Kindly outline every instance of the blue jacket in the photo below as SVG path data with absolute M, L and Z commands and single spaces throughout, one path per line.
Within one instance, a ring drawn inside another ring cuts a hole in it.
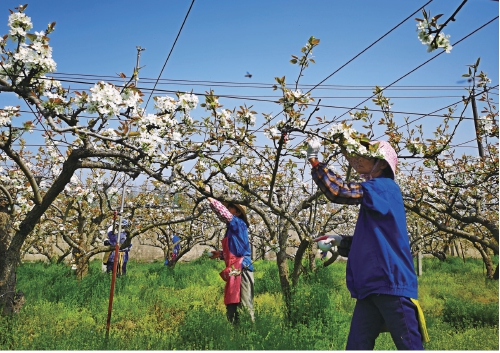
M 107 234 L 109 241 L 112 246 L 115 246 L 117 242 L 117 235 L 113 233 L 112 228 L 111 226 L 108 230 L 108 234 Z M 123 249 L 120 249 L 120 252 L 124 252 L 124 263 L 128 262 L 129 256 L 128 252 L 129 252 L 132 246 L 132 244 L 130 244 L 127 248 Z M 121 234 L 119 243 L 120 245 L 124 243 L 127 237 L 125 232 L 122 232 Z M 115 251 L 112 251 L 109 256 L 108 261 L 108 262 L 112 262 L 114 261 Z
M 243 268 L 247 268 L 249 271 L 253 271 L 253 265 L 251 259 L 251 253 L 249 241 L 248 236 L 248 228 L 245 222 L 237 216 L 233 216 L 231 221 L 227 225 L 227 230 L 225 236 L 228 237 L 228 243 L 230 252 L 234 255 L 240 257 L 244 257 L 242 264 Z
M 406 224 L 406 214 L 400 189 L 393 179 L 384 177 L 379 177 L 362 183 L 363 194 L 357 222 L 348 259 L 346 273 L 346 282 L 352 297 L 361 299 L 371 294 L 385 294 L 403 296 L 418 299 L 418 284 L 411 253 Z
M 179 253 L 180 249 L 180 237 L 176 236 L 178 235 L 173 235 L 172 240 L 173 243 L 175 244 L 173 249 L 173 253 L 177 255 Z

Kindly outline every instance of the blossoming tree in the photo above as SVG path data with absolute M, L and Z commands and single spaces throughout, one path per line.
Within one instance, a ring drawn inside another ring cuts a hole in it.
M 202 224 L 214 224 L 215 218 L 202 219 L 205 197 L 212 196 L 221 200 L 246 205 L 250 211 L 250 219 L 265 227 L 250 227 L 250 233 L 258 234 L 260 244 L 275 251 L 282 290 L 288 305 L 292 286 L 297 283 L 300 274 L 313 264 L 312 236 L 333 231 L 349 235 L 355 216 L 354 207 L 335 208 L 312 186 L 305 161 L 306 138 L 316 136 L 322 139 L 324 161 L 353 180 L 362 180 L 347 167 L 341 155 L 342 149 L 365 156 L 376 157 L 376 149 L 366 149 L 362 142 L 375 137 L 376 121 L 367 109 L 351 113 L 350 119 L 318 117 L 319 106 L 309 92 L 303 93 L 297 87 L 304 70 L 314 61 L 312 53 L 319 40 L 311 36 L 298 56 L 292 56 L 291 64 L 298 64 L 299 74 L 294 87 L 290 88 L 284 77 L 277 77 L 275 88 L 283 93 L 279 103 L 283 118 L 264 113 L 263 127 L 267 139 L 262 147 L 257 141 L 257 112 L 245 104 L 233 110 L 222 107 L 214 91 L 207 92 L 202 106 L 208 116 L 195 122 L 189 112 L 198 105 L 198 97 L 180 93 L 175 97 L 155 97 L 155 114 L 147 113 L 141 108 L 142 94 L 134 84 L 135 74 L 128 78 L 122 73 L 123 84 L 118 86 L 101 81 L 87 92 L 72 92 L 48 76 L 56 68 L 47 36 L 56 28 L 53 22 L 45 31 L 30 33 L 32 25 L 22 5 L 9 18 L 10 33 L 0 41 L 3 59 L 0 65 L 0 92 L 11 92 L 27 102 L 38 115 L 33 121 L 20 121 L 19 107 L 6 107 L 0 111 L 0 167 L 1 189 L 11 206 L 11 235 L 4 237 L 7 227 L 0 227 L 0 303 L 6 313 L 11 309 L 15 291 L 15 270 L 26 241 L 39 222 L 62 194 L 78 199 L 76 171 L 106 170 L 110 173 L 124 173 L 135 179 L 140 174 L 156 182 L 159 189 L 174 188 L 190 205 L 191 215 L 185 215 L 185 226 L 196 230 L 185 237 L 199 233 Z M 484 128 L 492 142 L 486 142 L 489 159 L 452 156 L 460 168 L 460 180 L 450 181 L 452 168 L 445 160 L 461 120 L 452 122 L 452 108 L 430 138 L 420 125 L 396 121 L 391 111 L 391 102 L 377 86 L 372 99 L 383 115 L 378 124 L 400 157 L 417 157 L 426 161 L 413 169 L 403 162 L 398 177 L 405 194 L 405 206 L 424 220 L 422 234 L 431 234 L 433 225 L 438 232 L 452 234 L 439 224 L 439 214 L 447 211 L 449 223 L 464 231 L 460 235 L 472 241 L 495 251 L 490 245 L 498 242 L 498 220 L 494 221 L 495 209 L 487 215 L 487 222 L 478 219 L 495 198 L 482 198 L 480 208 L 471 201 L 484 190 L 494 194 L 494 172 L 498 170 L 498 160 L 493 158 L 498 152 L 497 108 L 487 99 L 483 104 L 489 108 Z M 152 215 L 149 209 L 135 208 L 134 217 L 150 221 L 146 226 L 132 230 L 130 238 L 144 233 L 153 244 L 165 245 L 158 237 L 158 232 L 165 236 L 177 220 L 165 214 Z M 36 129 L 44 129 L 45 154 L 35 154 L 25 147 L 25 135 Z M 191 239 L 217 246 L 216 226 L 212 237 Z M 140 204 L 155 203 L 146 192 L 136 196 Z M 497 229 L 497 239 L 476 236 L 479 223 L 483 235 Z M 458 201 L 445 203 L 438 197 L 442 192 Z M 291 248 L 294 253 L 294 266 L 290 271 L 287 262 Z M 104 249 L 96 246 L 83 251 L 96 253 Z M 364 132 L 356 132 L 354 124 L 360 125 Z M 456 191 L 466 190 L 463 199 Z M 434 20 L 424 16 L 430 27 Z M 433 170 L 432 178 L 426 176 L 429 169 Z M 478 136 L 486 138 L 485 132 L 480 132 Z
M 0 92 L 12 92 L 25 101 L 36 114 L 36 118 L 30 121 L 20 120 L 20 107 L 4 107 L 0 112 L 0 147 L 3 164 L 0 173 L 4 187 L 1 192 L 9 195 L 13 214 L 10 230 L 14 235 L 2 239 L 10 239 L 0 249 L 0 302 L 6 314 L 11 310 L 15 289 L 15 275 L 23 244 L 38 222 L 55 200 L 75 178 L 75 173 L 79 170 L 103 169 L 127 174 L 136 177 L 141 173 L 153 179 L 169 184 L 171 166 L 187 161 L 199 154 L 200 148 L 194 136 L 199 136 L 198 129 L 194 124 L 189 112 L 198 104 L 198 97 L 188 93 L 179 93 L 177 97 L 155 97 L 155 113 L 147 113 L 140 107 L 142 93 L 134 84 L 135 76 L 127 78 L 122 73 L 123 83 L 120 87 L 104 82 L 99 82 L 87 92 L 70 91 L 62 86 L 60 82 L 45 75 L 55 70 L 56 64 L 52 58 L 52 49 L 49 44 L 49 35 L 55 30 L 55 23 L 51 23 L 44 31 L 31 33 L 32 25 L 31 20 L 25 13 L 26 6 L 19 6 L 9 17 L 9 33 L 0 40 L 0 47 L 3 56 L 0 65 Z M 36 129 L 43 129 L 46 148 L 51 151 L 51 158 L 41 164 L 25 146 L 25 135 Z M 91 114 L 90 120 L 85 114 Z

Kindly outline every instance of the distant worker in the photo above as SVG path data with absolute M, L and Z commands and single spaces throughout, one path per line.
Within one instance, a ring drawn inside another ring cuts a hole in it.
M 253 265 L 251 259 L 251 253 L 248 235 L 248 223 L 245 206 L 236 204 L 224 204 L 219 201 L 209 197 L 210 207 L 218 217 L 222 221 L 227 224 L 227 230 L 225 236 L 222 241 L 222 251 L 217 250 L 212 252 L 211 259 L 224 259 L 226 267 L 220 274 L 221 278 L 226 282 L 224 293 L 224 302 L 226 306 L 226 316 L 230 323 L 235 324 L 239 322 L 239 317 L 238 308 L 243 307 L 247 309 L 252 321 L 254 321 L 253 299 L 254 295 L 254 286 Z
M 117 275 L 125 275 L 127 263 L 129 259 L 129 252 L 132 246 L 131 243 L 128 247 L 119 250 L 119 255 L 117 269 Z M 103 259 L 103 263 L 106 264 L 106 272 L 111 273 L 113 270 L 115 255 L 115 250 L 113 250 L 108 253 L 106 253 Z M 104 246 L 115 246 L 117 242 L 117 236 L 113 230 L 113 225 L 108 228 L 107 233 L 108 239 L 104 239 Z M 127 231 L 129 224 L 127 220 L 123 219 L 122 222 L 122 230 L 119 241 L 120 245 L 124 243 L 127 237 Z M 118 229 L 115 230 L 118 231 Z
M 180 237 L 174 234 L 172 238 L 173 249 L 172 252 L 171 257 L 171 261 L 175 263 L 177 257 L 180 250 Z M 167 266 L 169 262 L 168 255 L 167 253 L 167 257 L 165 259 L 164 265 Z

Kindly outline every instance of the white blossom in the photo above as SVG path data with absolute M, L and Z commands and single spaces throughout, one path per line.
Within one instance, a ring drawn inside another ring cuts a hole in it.
M 155 102 L 154 108 L 158 110 L 160 114 L 172 114 L 176 111 L 177 107 L 177 104 L 174 98 L 167 96 L 164 97 L 156 97 L 154 98 L 156 103 Z
M 124 107 L 131 108 L 133 114 L 137 114 L 139 110 L 139 104 L 142 100 L 138 92 L 134 90 L 130 89 L 125 89 L 121 94 L 121 95 L 123 102 Z
M 8 25 L 10 28 L 9 34 L 15 42 L 17 40 L 17 36 L 22 36 L 23 38 L 26 34 L 26 32 L 32 28 L 31 18 L 25 14 L 20 12 L 15 12 L 10 15 L 8 19 Z
M 275 139 L 273 138 L 279 137 L 281 136 L 281 132 L 275 127 L 274 127 L 264 132 L 264 135 L 270 139 Z
M 417 29 L 418 33 L 417 35 L 421 43 L 428 46 L 427 51 L 430 52 L 436 49 L 430 45 L 434 41 L 435 37 L 434 35 L 429 33 L 431 27 L 429 23 L 425 21 L 418 21 L 417 25 Z M 446 53 L 450 53 L 452 48 L 451 43 L 450 45 L 449 39 L 450 35 L 446 35 L 440 32 L 437 38 L 435 43 L 438 48 L 443 48 Z
M 355 154 L 366 157 L 383 158 L 383 155 L 378 150 L 376 151 L 369 150 L 356 139 L 352 137 L 357 135 L 357 133 L 354 129 L 343 124 L 338 124 L 331 127 L 328 132 L 328 136 L 337 140 L 337 143 L 342 147 L 350 154 Z
M 10 125 L 12 118 L 18 114 L 19 108 L 11 106 L 7 106 L 2 110 L 0 110 L 0 126 L 5 126 Z
M 119 115 L 123 99 L 119 92 L 114 85 L 108 83 L 102 82 L 97 83 L 94 87 L 90 89 L 91 93 L 90 97 L 90 101 L 87 107 L 87 112 L 92 113 L 98 113 L 105 116 L 114 116 Z
M 182 138 L 182 135 L 178 132 L 173 132 L 172 135 L 171 139 L 172 139 L 173 141 L 180 142 Z
M 179 96 L 178 106 L 184 110 L 185 112 L 189 112 L 190 110 L 195 109 L 198 103 L 198 98 L 197 96 L 193 94 L 186 93 Z

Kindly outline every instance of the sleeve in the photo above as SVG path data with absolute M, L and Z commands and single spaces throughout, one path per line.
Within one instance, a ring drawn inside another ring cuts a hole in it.
M 117 235 L 113 233 L 112 229 L 110 232 L 109 230 L 107 235 L 109 240 L 110 245 L 116 245 L 117 241 Z
M 210 201 L 210 206 L 213 211 L 220 220 L 225 223 L 230 223 L 233 218 L 233 216 L 229 211 L 220 201 L 213 199 Z
M 314 181 L 329 200 L 335 203 L 353 205 L 360 204 L 363 197 L 363 191 L 361 183 L 352 182 L 348 183 L 344 182 L 342 178 L 327 168 L 325 164 L 319 163 L 312 168 L 312 177 Z
M 231 235 L 229 237 L 228 241 L 229 249 L 231 253 L 238 257 L 246 256 L 250 256 L 250 247 L 248 237 L 248 230 L 247 226 L 244 221 L 238 218 L 239 217 L 234 217 L 232 221 L 228 225 L 228 229 Z
M 340 243 L 337 248 L 338 250 L 339 255 L 343 256 L 344 257 L 348 257 L 349 255 L 350 250 L 353 238 L 353 236 L 342 235 L 342 239 Z
M 120 241 L 120 245 L 124 243 L 125 242 L 127 238 L 127 234 L 126 232 L 122 232 L 121 234 Z M 130 245 L 125 248 L 121 249 L 120 248 L 120 252 L 127 252 L 131 250 L 132 244 L 131 242 Z
M 388 178 L 377 178 L 363 184 L 364 194 L 363 205 L 370 210 L 386 216 L 391 209 L 391 205 L 400 205 L 404 208 L 402 197 L 397 197 L 401 194 L 399 188 L 388 188 L 386 184 L 390 184 L 394 182 Z

